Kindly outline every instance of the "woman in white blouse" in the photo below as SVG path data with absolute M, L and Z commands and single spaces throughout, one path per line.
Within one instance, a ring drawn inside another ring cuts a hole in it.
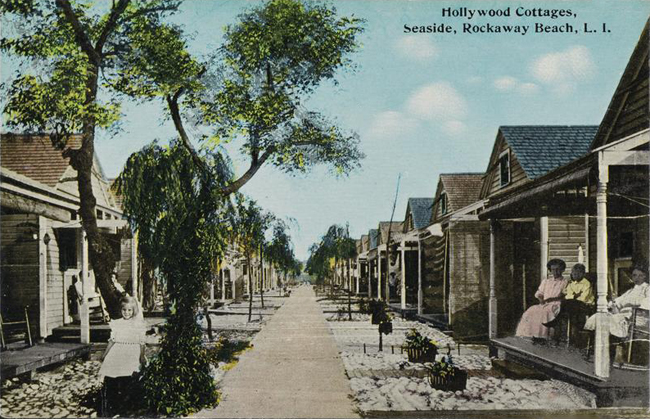
M 637 307 L 648 310 L 650 308 L 648 276 L 648 271 L 646 265 L 635 265 L 632 272 L 632 280 L 635 286 L 608 304 L 609 311 L 608 316 L 609 330 L 611 335 L 621 338 L 627 337 L 630 319 L 632 315 L 632 308 Z M 595 330 L 595 315 L 589 318 L 585 324 L 585 330 Z

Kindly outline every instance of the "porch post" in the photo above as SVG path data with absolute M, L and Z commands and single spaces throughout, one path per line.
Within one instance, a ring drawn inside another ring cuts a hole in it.
M 43 339 L 48 336 L 47 317 L 47 275 L 48 271 L 47 266 L 47 249 L 48 245 L 44 242 L 44 238 L 47 233 L 47 218 L 43 216 L 38 216 L 39 224 L 38 244 L 39 252 L 39 339 Z M 68 312 L 66 309 L 65 311 L 67 299 L 66 294 L 67 290 L 64 285 L 63 295 L 64 317 L 68 316 Z
M 132 292 L 133 296 L 140 302 L 142 302 L 142 298 L 141 293 L 139 289 L 139 279 L 138 266 L 137 259 L 138 261 L 137 245 L 138 241 L 137 237 L 138 237 L 136 232 L 131 240 L 131 280 Z
M 88 251 L 88 244 L 87 235 L 84 229 L 82 227 L 80 231 L 81 263 L 81 273 L 80 273 L 82 284 L 82 289 L 83 295 L 81 299 L 81 303 L 79 308 L 80 324 L 80 342 L 85 344 L 90 343 L 90 330 L 88 296 L 90 292 L 88 262 L 89 262 Z
M 549 258 L 548 245 L 549 241 L 548 230 L 548 217 L 545 216 L 540 218 L 540 279 L 543 280 L 548 277 L 548 272 L 547 265 Z
M 603 162 L 603 152 L 599 152 L 599 175 L 596 198 L 597 208 L 597 236 L 596 240 L 597 260 L 597 307 L 595 337 L 595 374 L 600 377 L 604 378 L 608 378 L 610 374 L 609 329 L 607 318 L 608 314 L 607 305 L 608 269 L 607 234 L 607 185 L 609 176 L 608 169 L 608 165 Z
M 405 242 L 404 239 L 401 243 L 401 308 L 406 310 L 406 281 L 405 258 Z
M 377 266 L 378 275 L 377 276 L 378 283 L 377 288 L 377 294 L 378 292 L 377 299 L 381 301 L 381 287 L 382 283 L 381 276 L 381 251 L 379 247 L 378 246 Z
M 374 267 L 373 268 L 372 260 L 368 259 L 367 266 L 368 285 L 367 288 L 368 298 L 372 298 L 372 285 L 371 280 L 373 275 L 373 271 Z
M 361 271 L 360 261 L 359 257 L 357 257 L 356 264 L 356 271 L 355 269 L 356 277 L 356 294 L 358 295 L 360 291 L 360 287 Z
M 236 279 L 237 281 L 236 274 L 234 278 L 233 278 L 231 272 L 231 281 L 232 295 L 232 299 L 235 300 L 236 298 Z M 246 275 L 250 278 L 251 271 L 251 267 L 249 265 L 248 270 L 248 275 Z M 242 279 L 243 281 L 243 277 L 242 275 Z
M 221 301 L 225 301 L 226 299 L 225 279 L 225 273 L 223 269 L 221 269 L 219 273 L 220 274 L 221 288 Z
M 490 288 L 489 293 L 489 338 L 492 339 L 497 337 L 497 307 L 496 284 L 496 269 L 495 262 L 496 264 L 495 249 L 496 241 L 495 234 L 496 226 L 494 220 L 490 220 L 490 273 L 489 284 Z
M 421 240 L 418 236 L 418 286 L 417 305 L 417 309 L 418 315 L 423 314 L 423 301 L 422 278 L 421 255 Z

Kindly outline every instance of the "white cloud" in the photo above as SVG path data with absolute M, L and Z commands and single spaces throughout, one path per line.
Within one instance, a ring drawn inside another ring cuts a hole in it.
M 458 120 L 463 118 L 467 112 L 467 105 L 465 100 L 460 93 L 448 83 L 444 82 L 439 82 L 424 86 L 414 92 L 409 98 L 406 103 L 406 110 L 410 113 L 419 118 L 427 120 Z
M 398 52 L 408 58 L 419 60 L 425 60 L 430 59 L 436 56 L 438 52 L 437 48 L 433 43 L 430 38 L 426 37 L 409 35 L 411 36 L 404 36 L 398 39 L 394 45 Z
M 595 74 L 596 68 L 595 64 L 589 49 L 583 46 L 572 46 L 563 51 L 550 53 L 540 56 L 533 61 L 530 67 L 530 71 L 535 78 L 542 83 L 553 86 L 555 90 L 560 91 L 572 90 L 579 82 L 589 79 Z
M 509 76 L 505 76 L 500 78 L 499 78 L 494 81 L 493 84 L 496 89 L 503 91 L 510 91 L 514 89 L 517 85 L 518 83 L 517 79 L 514 78 Z
M 538 92 L 539 91 L 539 87 L 537 84 L 533 83 L 520 83 L 517 87 L 518 91 L 522 94 L 534 94 Z
M 418 123 L 415 119 L 397 111 L 384 111 L 375 115 L 372 121 L 369 131 L 369 136 L 376 138 L 389 138 L 401 135 L 406 135 L 412 132 L 416 128 Z
M 442 124 L 442 130 L 446 133 L 450 135 L 459 135 L 465 132 L 467 127 L 462 121 L 455 120 L 451 120 Z

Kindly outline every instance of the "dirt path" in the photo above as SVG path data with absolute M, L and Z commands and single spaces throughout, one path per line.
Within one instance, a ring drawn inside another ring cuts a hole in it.
M 236 367 L 226 375 L 222 383 L 223 392 L 221 404 L 216 408 L 199 412 L 195 417 L 236 417 L 259 418 L 265 417 L 336 418 L 358 417 L 349 398 L 350 388 L 336 344 L 311 287 L 304 286 L 295 290 L 290 298 L 278 311 L 253 341 L 254 348 L 242 355 Z

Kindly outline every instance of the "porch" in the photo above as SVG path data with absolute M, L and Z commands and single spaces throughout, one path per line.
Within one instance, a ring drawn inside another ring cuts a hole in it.
M 18 376 L 23 374 L 32 373 L 40 368 L 68 361 L 80 357 L 88 357 L 90 354 L 90 345 L 86 344 L 74 343 L 47 342 L 28 347 L 20 346 L 20 348 L 12 348 L 11 343 L 9 350 L 0 353 L 0 361 L 1 367 L 0 376 L 4 380 Z
M 609 379 L 599 378 L 594 372 L 594 361 L 585 359 L 580 351 L 567 349 L 563 346 L 555 346 L 535 344 L 529 340 L 515 337 L 491 338 L 491 347 L 497 351 L 500 358 L 522 364 L 553 378 L 568 382 L 594 393 L 599 407 L 623 406 L 628 407 L 648 407 L 650 395 L 648 385 L 650 375 L 648 370 L 634 370 L 622 369 L 614 364 L 610 371 Z

